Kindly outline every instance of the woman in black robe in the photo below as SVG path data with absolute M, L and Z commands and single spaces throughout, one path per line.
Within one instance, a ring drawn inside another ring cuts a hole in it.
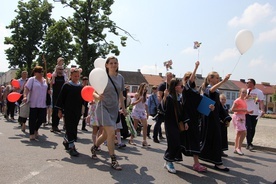
M 222 153 L 221 148 L 222 150 L 221 128 L 219 115 L 220 109 L 220 102 L 218 88 L 231 77 L 229 73 L 221 82 L 220 79 L 219 74 L 216 72 L 212 72 L 210 73 L 209 73 L 204 82 L 201 89 L 204 94 L 205 95 L 214 101 L 215 101 L 215 108 L 208 116 L 204 116 L 201 129 L 201 145 L 202 143 L 201 152 L 199 158 L 205 161 L 215 164 L 214 168 L 217 170 L 229 172 L 229 168 L 225 167 L 222 162 Z

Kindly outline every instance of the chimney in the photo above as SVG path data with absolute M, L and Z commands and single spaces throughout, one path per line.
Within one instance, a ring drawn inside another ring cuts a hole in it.
M 245 83 L 246 83 L 245 80 L 246 79 L 240 79 L 240 82 Z
M 140 69 L 136 70 L 141 73 L 141 70 Z
M 162 73 L 159 73 L 159 76 L 162 77 Z

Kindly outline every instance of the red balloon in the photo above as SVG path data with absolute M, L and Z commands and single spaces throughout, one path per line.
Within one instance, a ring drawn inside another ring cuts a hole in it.
M 49 80 L 52 76 L 52 74 L 51 73 L 47 73 L 47 78 L 49 78 Z
M 14 102 L 18 101 L 22 94 L 21 94 L 17 92 L 12 92 L 7 96 L 7 100 L 10 102 Z
M 14 80 L 11 81 L 11 85 L 16 88 L 20 88 L 20 85 L 19 81 L 14 79 Z
M 93 95 L 94 91 L 94 88 L 91 86 L 87 86 L 83 87 L 83 88 L 81 92 L 81 95 L 84 100 L 90 102 L 88 101 L 93 101 L 94 97 Z

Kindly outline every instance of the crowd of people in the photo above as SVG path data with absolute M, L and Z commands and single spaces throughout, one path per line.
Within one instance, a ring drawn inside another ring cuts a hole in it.
M 227 97 L 219 92 L 218 88 L 230 78 L 230 73 L 222 80 L 217 72 L 210 72 L 199 89 L 195 83 L 199 61 L 195 62 L 195 69 L 191 72 L 187 72 L 182 79 L 176 78 L 171 72 L 167 72 L 165 80 L 158 86 L 153 86 L 148 97 L 148 83 L 141 83 L 135 95 L 130 99 L 126 92 L 124 77 L 118 72 L 119 66 L 117 57 L 108 57 L 105 64 L 108 81 L 107 86 L 101 94 L 96 91 L 92 94 L 95 100 L 87 102 L 83 100 L 81 93 L 83 87 L 89 85 L 88 77 L 81 77 L 82 69 L 75 67 L 70 68 L 70 75 L 68 79 L 63 63 L 64 59 L 60 57 L 58 61 L 51 79 L 47 79 L 42 66 L 34 66 L 31 78 L 26 71 L 22 71 L 19 88 L 12 87 L 12 83 L 6 86 L 1 86 L 1 111 L 7 120 L 15 121 L 14 116 L 15 109 L 21 104 L 29 104 L 29 112 L 28 117 L 19 117 L 18 122 L 20 123 L 22 132 L 26 131 L 26 123 L 28 119 L 29 137 L 31 141 L 39 138 L 39 128 L 43 125 L 51 124 L 51 132 L 57 133 L 61 131 L 59 127 L 59 120 L 63 118 L 65 134 L 63 142 L 66 151 L 72 156 L 79 156 L 75 143 L 77 136 L 77 128 L 82 116 L 82 131 L 87 131 L 86 126 L 92 126 L 92 142 L 91 153 L 93 159 L 98 159 L 97 154 L 103 144 L 107 145 L 108 150 L 111 160 L 111 167 L 116 170 L 123 170 L 116 158 L 115 149 L 116 143 L 120 148 L 127 146 L 121 142 L 121 137 L 130 137 L 128 141 L 129 145 L 136 146 L 135 135 L 132 130 L 121 134 L 121 130 L 127 127 L 125 117 L 130 116 L 133 121 L 133 127 L 137 130 L 139 123 L 142 127 L 143 147 L 150 148 L 148 141 L 151 137 L 151 125 L 147 123 L 150 115 L 155 123 L 152 136 L 153 142 L 158 144 L 162 139 L 167 141 L 167 148 L 164 153 L 165 167 L 170 173 L 176 173 L 173 162 L 182 161 L 182 155 L 193 157 L 193 170 L 200 172 L 206 172 L 207 168 L 201 164 L 199 160 L 213 163 L 216 170 L 227 172 L 231 169 L 223 165 L 222 157 L 229 156 L 223 152 L 228 150 L 227 129 L 232 120 L 236 132 L 236 136 L 234 153 L 243 156 L 242 145 L 245 138 L 247 139 L 247 149 L 254 149 L 252 143 L 258 118 L 264 114 L 263 93 L 255 87 L 255 79 L 248 79 L 247 88 L 240 89 L 240 95 L 234 102 L 230 110 L 234 113 L 232 119 L 225 105 Z M 202 114 L 197 109 L 204 96 L 215 102 L 208 104 L 209 114 Z M 15 91 L 21 93 L 23 97 L 16 102 L 9 102 L 6 96 Z M 164 123 L 166 137 L 163 138 L 161 124 Z M 128 107 L 132 111 L 127 111 Z

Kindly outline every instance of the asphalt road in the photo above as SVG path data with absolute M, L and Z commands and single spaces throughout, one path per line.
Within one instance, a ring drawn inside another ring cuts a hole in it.
M 50 132 L 50 126 L 42 127 L 39 132 L 40 136 L 38 141 L 30 141 L 28 133 L 22 133 L 18 123 L 7 122 L 1 114 L 0 119 L 0 184 L 33 184 L 37 183 L 46 184 L 53 183 L 62 184 L 95 183 L 99 184 L 103 183 L 107 184 L 120 183 L 126 184 L 131 183 L 168 183 L 172 184 L 177 183 L 258 183 L 273 183 L 276 179 L 276 152 L 272 149 L 260 149 L 263 145 L 258 145 L 258 149 L 253 152 L 244 149 L 245 156 L 240 156 L 233 153 L 233 146 L 231 145 L 226 153 L 230 156 L 223 159 L 225 165 L 230 168 L 230 172 L 226 173 L 220 172 L 213 169 L 213 165 L 205 162 L 201 162 L 208 167 L 207 173 L 198 173 L 192 169 L 193 161 L 191 157 L 183 157 L 185 161 L 175 164 L 177 174 L 169 174 L 163 167 L 164 162 L 163 155 L 166 148 L 166 140 L 158 144 L 154 143 L 150 139 L 151 148 L 146 149 L 141 146 L 142 137 L 136 137 L 137 146 L 128 145 L 123 149 L 116 149 L 119 162 L 124 169 L 121 171 L 116 171 L 110 168 L 110 159 L 108 155 L 106 146 L 102 146 L 102 152 L 99 153 L 99 159 L 95 160 L 91 159 L 90 146 L 91 148 L 91 128 L 88 126 L 89 132 L 83 132 L 79 130 L 76 146 L 81 154 L 79 157 L 71 157 L 64 149 L 62 144 L 63 138 L 63 132 L 56 134 Z M 274 131 L 276 128 L 265 121 L 260 120 L 260 123 L 269 124 L 269 132 L 265 129 L 266 133 L 273 132 L 272 136 L 263 136 L 268 139 L 275 140 Z M 276 125 L 276 120 L 272 120 L 272 125 Z M 256 132 L 256 142 L 258 137 L 259 132 Z M 127 144 L 127 139 L 123 141 Z M 230 128 L 228 133 L 231 134 Z

